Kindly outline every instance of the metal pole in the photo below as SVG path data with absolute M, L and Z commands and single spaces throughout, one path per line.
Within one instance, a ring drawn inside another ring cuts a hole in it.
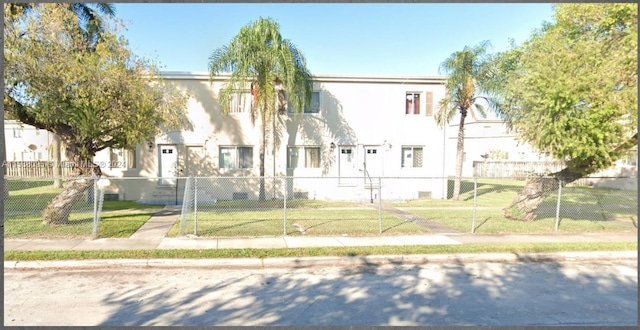
M 98 204 L 98 184 L 97 177 L 94 177 L 93 190 L 93 227 L 92 236 L 94 239 L 97 238 L 98 232 L 98 212 L 97 208 Z
M 378 177 L 378 207 L 379 225 L 379 233 L 382 234 L 382 219 L 381 200 L 381 179 L 382 178 Z
M 562 182 L 563 182 L 561 178 L 558 178 L 559 187 L 558 188 L 557 204 L 556 211 L 555 227 L 555 231 L 557 231 L 559 226 L 559 220 L 560 206 L 561 196 L 562 186 Z
M 471 233 L 474 234 L 475 232 L 476 213 L 477 199 L 477 176 L 474 176 L 474 188 L 473 203 L 473 207 L 472 224 Z
M 283 218 L 284 216 L 283 223 L 283 233 L 285 237 L 287 234 L 287 201 L 288 195 L 287 197 L 288 181 L 288 177 L 285 177 L 285 184 L 283 184 L 283 211 Z
M 178 190 L 179 178 L 180 177 L 176 176 L 175 183 L 175 205 L 178 205 Z
M 197 198 L 197 177 L 194 177 L 193 179 L 194 191 L 194 235 L 197 236 L 197 203 L 198 205 Z M 184 200 L 183 203 L 185 202 Z

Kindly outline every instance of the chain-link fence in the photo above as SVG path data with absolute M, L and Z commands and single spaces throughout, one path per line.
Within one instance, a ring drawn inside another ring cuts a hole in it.
M 51 179 L 6 178 L 5 215 L 5 238 L 119 237 L 129 237 L 166 205 L 180 205 L 182 211 L 167 236 L 194 235 L 205 237 L 243 237 L 297 235 L 323 236 L 386 235 L 460 232 L 465 233 L 496 234 L 565 232 L 570 233 L 637 230 L 637 177 L 591 177 L 567 184 L 549 177 L 535 203 L 525 203 L 520 208 L 516 202 L 532 187 L 527 187 L 530 177 L 498 178 L 462 178 L 458 196 L 454 196 L 455 179 L 438 177 L 355 177 L 208 177 L 160 178 L 103 178 L 99 180 L 60 178 L 63 188 L 82 181 L 86 188 L 65 212 L 50 203 L 64 190 Z M 45 221 L 47 214 L 58 214 L 59 221 Z M 528 221 L 518 221 L 518 216 L 524 218 L 528 211 L 532 216 Z
M 92 178 L 62 178 L 58 180 L 47 178 L 29 179 L 7 178 L 5 182 L 4 203 L 4 236 L 14 238 L 62 238 L 85 237 L 97 237 L 104 190 L 99 188 L 99 181 Z
M 556 231 L 577 232 L 633 230 L 637 227 L 637 190 L 611 188 L 610 180 L 616 180 L 618 187 L 632 187 L 637 178 L 614 178 L 594 177 L 567 184 L 551 177 L 543 178 L 548 184 L 529 197 L 523 193 L 532 189 L 527 177 L 501 178 L 462 178 L 457 200 L 453 200 L 455 181 L 451 178 L 400 177 L 356 178 L 334 178 L 284 177 L 265 179 L 263 199 L 260 192 L 261 181 L 257 178 L 191 178 L 190 190 L 185 191 L 183 211 L 179 235 L 190 234 L 202 236 L 316 235 L 342 235 L 443 232 L 520 233 L 540 233 Z M 524 199 L 529 201 L 521 206 L 516 202 Z M 446 199 L 434 197 L 433 195 L 446 196 Z

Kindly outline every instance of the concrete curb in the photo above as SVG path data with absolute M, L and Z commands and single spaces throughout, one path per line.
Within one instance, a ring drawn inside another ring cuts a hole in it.
M 368 267 L 387 265 L 406 265 L 462 263 L 499 262 L 558 262 L 612 260 L 638 260 L 638 251 L 600 251 L 598 252 L 569 252 L 547 253 L 527 253 L 523 254 L 505 253 L 449 254 L 395 255 L 362 256 L 350 257 L 313 257 L 291 258 L 253 258 L 227 259 L 223 258 L 215 259 L 123 259 L 48 261 L 4 261 L 4 270 L 53 269 L 72 269 L 76 270 L 106 268 L 206 268 L 229 269 L 282 268 L 305 268 L 321 266 Z

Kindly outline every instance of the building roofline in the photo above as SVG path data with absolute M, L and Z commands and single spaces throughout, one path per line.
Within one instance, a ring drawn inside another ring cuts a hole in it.
M 422 84 L 426 83 L 435 84 L 444 84 L 446 76 L 430 76 L 408 75 L 374 75 L 352 74 L 313 74 L 312 76 L 315 82 L 358 82 L 381 83 L 399 83 L 408 84 L 417 83 Z M 210 80 L 209 72 L 165 71 L 159 74 L 163 79 L 189 80 Z M 216 80 L 227 80 L 231 75 L 227 73 L 217 75 Z

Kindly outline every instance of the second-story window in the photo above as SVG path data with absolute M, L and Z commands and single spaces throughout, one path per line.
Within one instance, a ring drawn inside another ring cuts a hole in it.
M 407 92 L 406 95 L 406 110 L 405 114 L 420 114 L 420 93 L 414 92 Z
M 303 112 L 305 114 L 312 114 L 319 113 L 320 111 L 320 93 L 319 91 L 316 91 L 312 92 L 311 102 L 305 105 L 305 108 Z M 291 114 L 295 113 L 297 111 L 295 111 L 291 102 L 288 102 L 288 113 Z
M 230 103 L 230 113 L 246 113 L 250 112 L 251 103 L 252 99 L 250 92 L 246 91 L 238 91 L 232 95 Z
M 427 91 L 423 93 L 419 92 L 406 92 L 406 96 L 405 115 L 418 115 L 422 113 L 427 116 L 433 116 L 433 92 Z

